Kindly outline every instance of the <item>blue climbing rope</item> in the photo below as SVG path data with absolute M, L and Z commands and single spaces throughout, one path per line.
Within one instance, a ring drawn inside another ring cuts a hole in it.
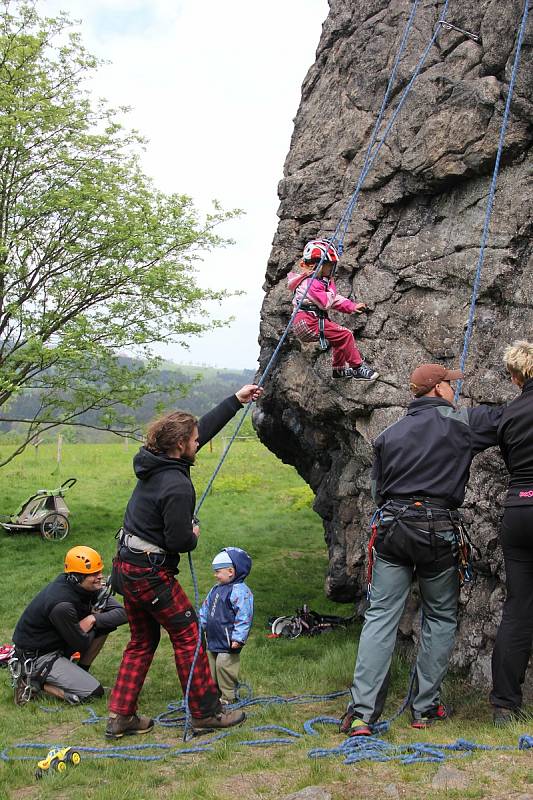
M 500 164 L 509 117 L 511 104 L 525 31 L 528 15 L 529 0 L 524 0 L 524 6 L 521 23 L 519 30 L 515 55 L 501 127 L 497 151 L 487 203 L 484 223 L 478 259 L 473 286 L 468 320 L 460 363 L 460 369 L 464 371 L 473 330 L 474 321 L 482 270 L 495 196 Z M 456 383 L 455 402 L 457 402 L 460 395 L 463 381 L 461 380 Z
M 344 238 L 363 184 L 379 153 L 389 135 L 400 112 L 438 36 L 447 13 L 449 0 L 446 0 L 433 34 L 417 64 L 410 80 L 405 88 L 376 148 L 372 154 L 368 152 L 355 189 L 348 203 L 345 211 L 336 229 L 332 240 L 334 244 L 338 242 L 341 249 L 343 244 Z M 391 90 L 388 85 L 386 93 L 387 98 Z M 377 134 L 376 128 L 373 135 L 374 141 Z M 405 44 L 402 39 L 401 47 Z M 382 103 L 382 112 L 384 108 Z
M 403 35 L 398 49 L 395 58 L 390 76 L 382 102 L 379 113 L 374 126 L 357 183 L 356 188 L 353 193 L 346 209 L 339 222 L 332 238 L 332 242 L 337 245 L 340 255 L 343 251 L 343 244 L 347 229 L 357 197 L 361 188 L 369 161 L 372 149 L 375 143 L 380 126 L 384 116 L 390 94 L 396 78 L 398 67 L 407 43 L 411 28 L 414 22 L 419 0 L 414 0 L 409 18 L 404 29 Z M 342 236 L 338 235 L 342 228 Z
M 395 761 L 405 765 L 423 763 L 441 763 L 447 760 L 467 757 L 477 752 L 509 752 L 533 749 L 533 736 L 525 734 L 519 737 L 518 745 L 483 745 L 461 738 L 450 744 L 422 742 L 394 744 L 375 737 L 352 737 L 344 740 L 340 745 L 330 748 L 314 748 L 308 751 L 308 757 L 313 759 L 342 756 L 346 766 L 364 761 L 387 762 Z M 222 732 L 204 741 L 201 745 L 184 748 L 174 748 L 171 744 L 161 743 L 100 747 L 69 745 L 75 750 L 93 759 L 110 759 L 143 762 L 157 762 L 167 758 L 215 751 L 213 744 L 237 733 L 233 730 Z M 284 735 L 258 739 L 235 740 L 235 746 L 254 746 L 291 745 L 304 738 L 304 734 L 282 726 L 274 725 L 262 725 L 250 729 L 255 732 L 276 732 Z M 46 753 L 53 747 L 59 748 L 63 745 L 46 743 L 16 743 L 0 749 L 0 762 L 34 761 L 35 755 L 15 755 L 9 751 L 28 751 L 37 750 Z M 305 734 L 313 736 L 319 735 L 313 726 L 317 724 L 339 724 L 339 720 L 328 717 L 317 717 L 304 723 Z
M 421 742 L 398 744 L 393 744 L 373 736 L 367 737 L 360 736 L 346 739 L 338 746 L 331 748 L 317 748 L 310 750 L 308 754 L 308 758 L 320 758 L 340 756 L 344 757 L 343 763 L 347 765 L 359 763 L 363 761 L 386 762 L 394 761 L 406 765 L 420 763 L 440 763 L 452 758 L 464 758 L 476 752 L 503 752 L 516 751 L 516 747 L 509 745 L 484 745 L 458 738 L 454 743 L 448 744 Z M 533 738 L 529 735 L 521 735 L 518 741 L 518 750 L 526 750 L 533 748 Z

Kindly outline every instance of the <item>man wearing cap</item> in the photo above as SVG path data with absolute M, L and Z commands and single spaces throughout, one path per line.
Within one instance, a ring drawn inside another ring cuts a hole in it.
M 423 614 L 414 693 L 411 702 L 414 728 L 423 728 L 450 715 L 440 700 L 440 687 L 446 673 L 456 632 L 459 589 L 458 552 L 459 516 L 457 510 L 463 502 L 473 456 L 497 444 L 497 429 L 504 407 L 483 405 L 473 408 L 454 408 L 454 391 L 450 382 L 464 377 L 459 370 L 449 370 L 438 364 L 422 364 L 410 376 L 410 388 L 415 398 L 408 407 L 406 415 L 379 435 L 374 442 L 374 460 L 371 479 L 373 497 L 378 506 L 373 537 L 374 562 L 369 604 L 360 640 L 349 707 L 340 729 L 351 736 L 372 734 L 371 727 L 382 713 L 388 686 L 390 666 L 398 627 L 414 573 L 418 580 Z

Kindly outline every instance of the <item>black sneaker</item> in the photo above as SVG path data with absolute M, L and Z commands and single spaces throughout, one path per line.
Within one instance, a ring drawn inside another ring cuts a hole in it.
M 413 712 L 413 720 L 410 726 L 416 729 L 424 729 L 439 721 L 449 719 L 452 714 L 451 708 L 446 706 L 443 704 L 438 704 L 419 715 Z
M 503 707 L 494 707 L 493 712 L 493 722 L 494 726 L 500 728 L 505 727 L 513 723 L 524 719 L 524 713 L 519 709 L 511 709 Z
M 354 370 L 350 367 L 334 367 L 332 370 L 332 378 L 337 379 L 350 379 L 354 377 Z
M 64 696 L 63 697 L 64 701 L 71 705 L 78 705 L 82 702 L 80 697 L 77 694 L 69 692 L 64 692 Z
M 375 381 L 379 376 L 378 372 L 369 367 L 363 362 L 357 367 L 352 368 L 352 378 L 356 380 L 366 381 L 371 382 Z

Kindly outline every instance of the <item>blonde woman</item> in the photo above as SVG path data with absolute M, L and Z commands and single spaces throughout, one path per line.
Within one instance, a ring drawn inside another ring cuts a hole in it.
M 505 351 L 504 362 L 513 383 L 521 390 L 521 394 L 504 409 L 498 432 L 498 441 L 503 458 L 510 473 L 510 478 L 500 533 L 500 540 L 504 557 L 507 595 L 492 657 L 492 673 L 493 685 L 490 700 L 494 708 L 493 717 L 495 726 L 502 726 L 519 717 L 522 703 L 522 686 L 531 652 L 533 635 L 533 342 L 517 341 Z

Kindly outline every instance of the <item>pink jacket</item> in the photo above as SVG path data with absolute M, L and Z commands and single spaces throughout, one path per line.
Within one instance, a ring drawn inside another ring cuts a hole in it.
M 312 279 L 311 277 L 296 271 L 291 271 L 288 276 L 288 286 L 294 293 L 292 302 L 294 307 L 298 305 L 304 294 L 308 285 L 309 287 L 304 303 L 308 302 L 317 306 L 322 309 L 327 311 L 331 309 L 349 314 L 354 313 L 360 305 L 349 299 L 337 293 L 335 283 L 333 279 Z

